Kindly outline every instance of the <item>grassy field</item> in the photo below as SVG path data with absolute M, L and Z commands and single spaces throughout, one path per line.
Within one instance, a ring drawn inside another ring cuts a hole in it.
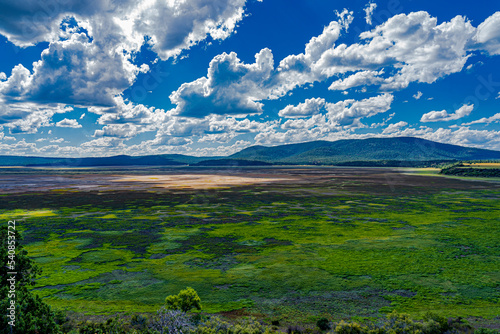
M 463 166 L 469 167 L 486 168 L 500 168 L 500 163 L 498 162 L 492 162 L 486 163 L 476 162 L 474 163 L 463 163 L 462 162 Z
M 201 296 L 204 311 L 232 316 L 251 314 L 265 320 L 279 319 L 283 323 L 300 321 L 308 324 L 323 316 L 333 320 L 378 317 L 395 309 L 418 316 L 430 310 L 446 316 L 481 317 L 497 322 L 500 312 L 500 184 L 494 182 L 470 181 L 421 175 L 408 175 L 386 169 L 318 168 L 314 169 L 271 169 L 259 172 L 290 179 L 262 184 L 196 189 L 165 188 L 151 183 L 149 190 L 121 190 L 85 191 L 67 187 L 35 192 L 29 190 L 0 195 L 0 215 L 4 221 L 16 219 L 25 236 L 26 249 L 44 271 L 34 290 L 53 307 L 92 314 L 124 312 L 153 312 L 163 305 L 165 297 L 191 285 Z M 88 181 L 93 175 L 80 174 L 79 178 Z

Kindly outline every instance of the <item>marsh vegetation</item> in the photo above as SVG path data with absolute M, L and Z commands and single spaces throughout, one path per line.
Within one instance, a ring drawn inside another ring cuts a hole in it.
M 294 324 L 315 326 L 320 318 L 336 323 L 342 320 L 363 321 L 382 319 L 394 311 L 407 313 L 420 320 L 430 310 L 438 316 L 466 318 L 472 324 L 499 325 L 499 261 L 500 183 L 469 181 L 432 176 L 403 174 L 391 169 L 315 168 L 270 169 L 203 170 L 209 174 L 266 178 L 272 181 L 237 185 L 216 185 L 198 189 L 160 186 L 154 182 L 143 182 L 125 191 L 122 184 L 97 189 L 77 188 L 79 184 L 91 184 L 103 175 L 96 171 L 64 175 L 71 180 L 54 189 L 31 191 L 28 187 L 0 195 L 0 215 L 3 220 L 16 219 L 25 237 L 25 248 L 43 272 L 31 291 L 55 309 L 64 310 L 74 315 L 153 314 L 165 304 L 165 296 L 176 294 L 187 286 L 194 288 L 202 300 L 203 312 L 232 319 L 250 316 L 270 324 L 277 321 L 284 327 Z M 166 175 L 189 175 L 193 170 L 170 170 L 160 172 Z M 0 177 L 16 178 L 15 174 Z

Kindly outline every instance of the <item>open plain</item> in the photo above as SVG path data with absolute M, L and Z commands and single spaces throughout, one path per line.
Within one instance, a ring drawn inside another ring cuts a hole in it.
M 395 310 L 419 316 L 429 310 L 447 316 L 461 316 L 480 323 L 498 323 L 500 290 L 500 183 L 423 175 L 385 168 L 223 168 L 51 169 L 3 168 L 0 172 L 0 215 L 4 221 L 15 219 L 25 238 L 25 248 L 44 271 L 33 290 L 55 308 L 90 314 L 153 312 L 163 305 L 165 297 L 190 285 L 202 298 L 203 311 L 231 316 L 250 314 L 265 320 L 279 319 L 283 323 L 298 321 L 310 323 L 321 317 L 337 320 L 374 318 Z

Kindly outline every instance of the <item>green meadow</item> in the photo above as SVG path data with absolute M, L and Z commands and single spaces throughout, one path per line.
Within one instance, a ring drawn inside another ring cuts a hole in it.
M 400 176 L 397 184 L 371 181 L 370 177 L 337 177 L 338 170 L 320 182 L 254 185 L 201 190 L 102 191 L 90 192 L 59 189 L 55 191 L 5 195 L 0 197 L 0 215 L 3 220 L 15 219 L 25 238 L 25 248 L 44 271 L 33 290 L 55 308 L 89 314 L 101 314 L 154 312 L 164 304 L 165 298 L 190 285 L 199 293 L 204 312 L 225 314 L 249 314 L 265 320 L 279 319 L 282 323 L 295 322 L 311 323 L 322 317 L 333 320 L 348 319 L 359 320 L 382 316 L 394 310 L 419 317 L 429 310 L 447 316 L 494 318 L 500 314 L 500 191 L 497 184 L 479 183 L 428 176 Z

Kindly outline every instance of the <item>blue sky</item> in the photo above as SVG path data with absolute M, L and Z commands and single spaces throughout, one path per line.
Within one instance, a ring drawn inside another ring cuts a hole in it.
M 284 0 L 164 0 L 79 2 L 75 0 L 9 1 L 0 0 L 0 154 L 51 156 L 97 156 L 178 153 L 194 155 L 228 155 L 252 145 L 274 145 L 319 140 L 379 137 L 413 136 L 446 143 L 500 150 L 500 5 L 489 0 L 457 1 L 451 7 L 442 1 L 400 0 L 378 1 Z

